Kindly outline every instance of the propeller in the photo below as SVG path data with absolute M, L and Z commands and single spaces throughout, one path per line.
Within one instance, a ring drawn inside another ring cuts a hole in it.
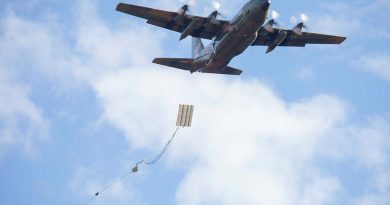
M 211 23 L 215 24 L 219 24 L 220 23 L 217 19 L 218 16 L 226 17 L 226 14 L 220 12 L 221 4 L 220 2 L 216 0 L 212 0 L 211 3 L 212 6 L 214 11 L 208 16 L 208 20 L 209 19 Z
M 290 21 L 292 24 L 297 24 L 298 22 L 303 24 L 303 28 L 306 28 L 306 22 L 310 21 L 309 20 L 309 18 L 306 14 L 302 13 L 301 12 L 299 20 L 296 16 L 292 15 L 294 16 L 291 16 Z
M 216 0 L 212 0 L 211 3 L 214 10 L 209 16 L 210 22 L 214 24 L 220 24 L 220 23 L 217 19 L 218 16 L 222 16 L 224 18 L 228 17 L 227 16 L 227 11 L 224 13 L 220 12 L 221 7 L 221 3 L 220 2 Z M 224 30 L 228 32 L 235 32 L 237 29 L 237 27 L 233 25 L 225 25 Z
M 190 11 L 190 7 L 193 7 L 195 5 L 196 1 L 194 0 L 180 0 L 180 2 L 184 4 L 177 12 L 179 15 L 185 15 L 186 13 Z
M 273 10 L 272 9 L 271 14 L 272 19 L 276 20 L 277 19 L 281 16 L 280 15 L 277 11 Z
M 185 15 L 189 10 L 189 5 L 186 4 L 182 6 L 177 12 L 177 14 L 181 15 Z
M 178 21 L 178 20 L 183 18 L 189 11 L 190 13 L 190 6 L 191 8 L 194 4 L 195 6 L 195 0 L 180 0 L 180 2 L 184 4 L 180 9 L 176 12 L 177 14 L 173 20 L 174 21 Z
M 274 31 L 273 27 L 274 25 L 278 25 L 280 24 L 276 21 L 280 16 L 280 14 L 274 10 L 272 10 L 271 13 L 271 18 L 264 26 L 264 30 L 265 28 L 268 32 L 273 33 Z
M 221 8 L 222 4 L 218 1 L 214 0 L 212 0 L 211 3 L 214 10 L 215 11 L 217 11 L 217 16 L 222 16 L 220 17 L 226 18 L 227 16 L 227 12 L 228 14 L 227 9 L 225 12 L 221 12 Z
M 220 9 L 221 5 L 221 3 L 215 0 L 212 0 L 211 3 L 214 9 L 217 11 Z
M 309 21 L 309 17 L 303 13 L 302 12 L 300 18 L 303 23 L 305 23 Z
M 309 17 L 306 14 L 302 13 L 301 12 L 299 19 L 295 16 L 291 16 L 290 21 L 293 24 L 297 24 L 292 30 L 298 35 L 302 35 L 302 30 L 303 28 L 308 29 L 308 26 L 305 24 L 309 21 Z

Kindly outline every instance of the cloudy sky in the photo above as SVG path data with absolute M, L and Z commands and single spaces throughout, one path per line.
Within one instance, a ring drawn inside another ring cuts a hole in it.
M 321 46 L 311 45 L 304 48 L 279 48 L 265 56 L 265 47 L 252 47 L 231 62 L 231 66 L 245 70 L 242 76 L 225 76 L 189 73 L 152 64 L 154 57 L 190 57 L 190 39 L 178 42 L 179 34 L 150 26 L 142 20 L 114 11 L 118 1 L 18 0 L 1 0 L 0 5 L 0 204 L 77 204 L 82 205 L 94 194 L 131 169 L 136 161 L 154 156 L 163 146 L 175 129 L 177 106 L 182 103 L 195 105 L 193 127 L 180 130 L 170 149 L 159 164 L 149 167 L 141 167 L 141 171 L 118 183 L 90 204 L 111 204 L 152 205 L 156 204 L 207 205 L 267 204 L 272 205 L 321 204 L 390 205 L 390 32 L 390 2 L 386 0 L 358 0 L 352 1 L 330 0 L 298 0 L 294 3 L 286 0 L 274 0 L 271 7 L 282 15 L 279 20 L 283 27 L 290 28 L 289 17 L 303 12 L 310 16 L 309 26 L 312 31 L 348 36 L 348 40 L 340 46 Z M 183 3 L 178 0 L 135 0 L 130 3 L 176 11 Z M 244 5 L 245 0 L 221 0 L 222 9 L 230 18 Z M 198 0 L 191 11 L 197 15 L 206 15 L 212 10 L 210 0 Z

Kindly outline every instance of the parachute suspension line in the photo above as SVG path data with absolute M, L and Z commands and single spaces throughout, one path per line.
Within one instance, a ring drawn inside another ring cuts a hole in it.
M 152 160 L 151 161 L 143 160 L 135 164 L 137 165 L 132 169 L 132 172 L 137 172 L 139 168 L 139 165 L 143 164 L 148 165 L 152 165 L 158 162 L 165 153 L 170 145 L 174 139 L 180 127 L 181 126 L 178 126 L 170 139 L 166 144 L 161 152 Z
M 132 173 L 133 172 L 128 172 L 110 184 L 108 185 L 100 191 L 95 193 L 94 196 L 89 199 L 84 205 L 86 205 L 93 201 L 96 198 L 103 193 L 109 189 L 114 185 L 125 179 L 126 177 Z
M 180 127 L 181 126 L 178 126 L 170 139 L 164 147 L 162 151 L 152 160 L 151 161 L 143 160 L 137 163 L 135 167 L 130 171 L 132 172 L 128 172 L 110 184 L 108 185 L 100 191 L 95 193 L 94 196 L 87 200 L 84 204 L 85 205 L 87 205 L 97 198 L 100 195 L 109 189 L 114 185 L 122 181 L 132 173 L 134 173 L 138 171 L 139 169 L 139 165 L 144 164 L 150 166 L 148 165 L 152 165 L 158 162 L 162 157 L 167 150 L 170 144 L 171 144 L 175 137 Z

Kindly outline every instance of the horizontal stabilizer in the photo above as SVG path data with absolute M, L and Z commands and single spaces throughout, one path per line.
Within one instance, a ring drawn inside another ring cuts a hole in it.
M 162 65 L 176 68 L 184 70 L 192 71 L 192 67 L 193 59 L 187 58 L 155 58 L 153 61 L 153 63 Z
M 206 70 L 201 70 L 202 73 L 213 73 L 218 74 L 235 75 L 241 75 L 241 74 L 243 71 L 239 69 L 234 68 L 227 66 L 225 68 L 220 71 L 209 71 L 205 69 Z
M 235 75 L 239 75 L 243 72 L 241 70 L 227 66 L 225 67 L 221 70 L 214 70 L 202 69 L 198 69 L 198 65 L 194 64 L 194 60 L 190 58 L 154 58 L 153 63 L 170 67 L 177 68 L 183 70 L 187 70 L 191 72 L 192 73 L 197 71 L 200 70 L 201 73 L 211 73 L 218 74 Z

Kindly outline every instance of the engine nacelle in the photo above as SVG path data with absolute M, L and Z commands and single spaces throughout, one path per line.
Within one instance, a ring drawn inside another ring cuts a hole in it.
M 177 14 L 181 15 L 185 15 L 189 9 L 189 6 L 187 5 L 183 5 L 177 12 Z
M 188 26 L 182 33 L 180 37 L 180 40 L 179 41 L 184 39 L 188 36 L 195 30 L 199 29 L 202 25 L 203 22 L 201 18 L 195 17 L 194 16 L 191 22 Z
M 268 21 L 263 27 L 265 30 L 271 33 L 274 33 L 274 30 L 273 25 L 275 24 L 275 20 L 273 19 L 272 19 Z
M 207 18 L 208 22 L 215 24 L 216 24 L 220 23 L 217 21 L 217 17 L 219 14 L 220 13 L 216 10 L 217 11 L 213 11 Z
M 274 41 L 274 42 L 269 45 L 267 49 L 266 53 L 268 53 L 272 51 L 278 46 L 285 40 L 287 36 L 287 32 L 286 31 L 283 31 L 279 32 L 279 33 L 277 37 Z
M 189 6 L 188 5 L 184 5 L 175 13 L 177 13 L 176 17 L 172 20 L 175 21 L 177 21 L 183 18 L 186 14 L 189 9 Z
M 304 33 L 302 33 L 302 29 L 305 27 L 304 23 L 300 22 L 302 23 L 298 23 L 292 30 L 295 34 L 300 36 Z

